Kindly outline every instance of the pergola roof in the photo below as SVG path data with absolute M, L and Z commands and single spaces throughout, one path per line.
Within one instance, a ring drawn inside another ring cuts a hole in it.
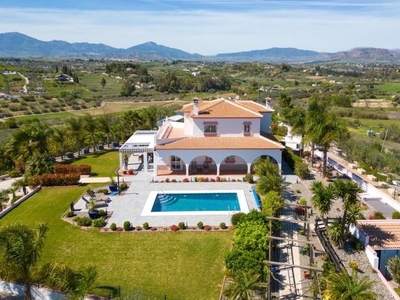
M 123 153 L 130 152 L 154 152 L 156 133 L 157 135 L 157 131 L 151 131 L 145 130 L 147 131 L 137 131 L 120 147 L 119 152 Z

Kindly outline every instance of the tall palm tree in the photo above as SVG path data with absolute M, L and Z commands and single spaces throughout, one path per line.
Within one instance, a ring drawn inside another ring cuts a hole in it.
M 158 106 L 153 105 L 143 109 L 140 111 L 143 119 L 143 122 L 147 124 L 148 129 L 149 129 L 153 130 L 157 125 L 158 117 L 160 117 L 159 114 L 157 107 Z
M 32 299 L 31 290 L 31 286 L 34 281 L 35 267 L 41 256 L 44 245 L 45 238 L 48 227 L 44 224 L 40 224 L 38 229 L 32 229 L 25 225 L 18 223 L 13 223 L 1 228 L 0 229 L 0 277 L 6 280 L 14 280 L 23 282 L 25 293 L 25 299 L 29 300 Z
M 320 181 L 314 181 L 311 186 L 311 190 L 314 194 L 311 199 L 313 205 L 319 213 L 327 229 L 328 226 L 327 221 L 328 220 L 324 217 L 329 214 L 335 197 L 335 191 L 332 185 L 330 184 L 326 186 Z
M 111 122 L 110 118 L 106 115 L 102 115 L 96 120 L 98 121 L 98 125 L 100 132 L 101 132 L 105 135 L 108 147 L 109 147 L 111 142 L 110 138 L 112 131 Z
M 123 127 L 121 128 L 123 129 L 125 134 L 125 139 L 127 135 L 128 136 L 132 135 L 136 130 L 140 129 L 143 124 L 142 116 L 141 115 L 139 111 L 131 111 L 133 110 L 126 112 L 122 115 L 122 119 L 121 119 Z
M 224 295 L 230 300 L 247 300 L 254 299 L 255 293 L 256 291 L 260 291 L 264 288 L 268 287 L 267 283 L 261 281 L 261 275 L 256 273 L 248 272 L 240 272 L 234 276 L 228 278 L 227 282 L 227 287 L 224 292 Z
M 350 224 L 348 223 L 348 219 L 347 215 L 349 210 L 352 206 L 356 205 L 359 193 L 362 192 L 362 188 L 356 183 L 349 180 L 340 179 L 335 181 L 334 181 L 333 185 L 335 192 L 336 197 L 341 199 L 343 203 L 343 209 L 342 226 L 341 230 L 342 230 L 341 236 L 342 238 L 339 244 L 339 247 L 343 247 L 348 233 Z
M 98 126 L 97 119 L 96 119 L 91 115 L 87 113 L 83 116 L 82 122 L 83 120 L 83 128 L 86 133 L 90 138 L 92 143 L 93 151 L 94 153 L 96 149 L 96 138 L 95 140 L 96 135 L 96 131 Z
M 306 136 L 305 135 L 307 141 L 311 142 L 312 146 L 312 158 L 314 155 L 314 145 L 317 144 L 323 147 L 323 176 L 327 176 L 327 162 L 328 156 L 327 154 L 330 148 L 332 142 L 337 141 L 348 135 L 347 129 L 339 119 L 333 113 L 329 112 L 326 104 L 317 98 L 312 98 L 311 97 L 306 115 L 306 124 L 305 128 Z
M 64 127 L 54 127 L 53 130 L 53 132 L 51 136 L 51 140 L 57 144 L 58 144 L 59 150 L 59 154 L 61 158 L 61 160 L 63 160 L 63 156 L 65 152 L 66 133 L 66 128 Z
M 327 278 L 327 288 L 326 292 L 330 297 L 330 299 L 341 300 L 372 300 L 376 299 L 376 294 L 370 289 L 373 285 L 373 281 L 369 280 L 368 276 L 363 276 L 360 280 L 358 277 L 358 272 L 356 271 L 349 275 L 343 268 L 342 272 L 332 272 Z
M 82 143 L 82 141 L 83 123 L 81 118 L 77 118 L 73 117 L 67 119 L 66 122 L 68 130 L 71 135 L 75 140 L 75 144 L 77 148 L 78 154 L 79 157 Z
M 260 159 L 256 161 L 254 169 L 256 173 L 259 177 L 256 184 L 256 189 L 259 194 L 264 195 L 271 191 L 275 191 L 281 195 L 283 191 L 283 186 L 284 180 L 281 175 L 278 166 L 270 161 L 267 157 L 266 159 Z

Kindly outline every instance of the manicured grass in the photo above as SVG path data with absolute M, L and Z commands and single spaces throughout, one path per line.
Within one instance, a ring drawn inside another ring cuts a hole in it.
M 80 158 L 75 159 L 71 164 L 77 165 L 86 164 L 92 166 L 92 176 L 108 177 L 115 174 L 116 169 L 118 168 L 119 162 L 119 153 L 116 149 L 112 151 L 103 151 L 91 154 L 88 154 Z
M 229 250 L 234 232 L 191 232 L 101 233 L 97 230 L 83 230 L 63 221 L 60 217 L 68 208 L 70 202 L 78 198 L 87 187 L 45 188 L 0 220 L 0 226 L 13 222 L 21 222 L 36 227 L 41 222 L 46 222 L 49 228 L 41 263 L 55 261 L 66 264 L 73 268 L 79 268 L 94 264 L 98 271 L 98 275 L 93 292 L 106 295 L 106 289 L 116 289 L 120 286 L 123 293 L 136 289 L 141 290 L 145 293 L 159 296 L 166 295 L 167 299 L 197 300 L 206 299 L 217 299 L 223 277 L 223 257 Z

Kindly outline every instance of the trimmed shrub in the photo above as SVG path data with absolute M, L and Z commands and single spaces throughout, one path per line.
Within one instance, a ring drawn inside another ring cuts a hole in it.
M 382 213 L 380 212 L 374 212 L 374 219 L 378 220 L 379 219 L 386 219 Z
M 210 231 L 212 229 L 211 226 L 207 225 L 205 225 L 204 228 L 205 231 Z
M 131 229 L 131 225 L 130 221 L 125 221 L 123 225 L 124 230 L 126 231 L 130 231 Z
M 180 230 L 182 230 L 186 229 L 185 223 L 183 222 L 179 222 L 178 226 Z
M 66 215 L 66 217 L 70 218 L 75 216 L 75 215 L 74 211 L 68 211 Z
M 179 230 L 179 227 L 175 225 L 171 225 L 173 226 L 170 226 L 170 230 L 175 232 Z
M 241 212 L 239 213 L 233 214 L 231 218 L 231 222 L 234 226 L 238 225 L 243 217 L 244 216 L 247 214 Z
M 107 216 L 105 215 L 107 214 L 105 210 L 101 209 L 98 211 L 98 216 L 101 217 Z
M 113 231 L 115 231 L 117 228 L 116 224 L 114 223 L 113 222 L 110 226 L 110 229 Z
M 254 178 L 253 174 L 249 173 L 248 173 L 243 177 L 243 181 L 247 182 L 251 184 L 255 183 L 254 182 Z
M 100 228 L 105 226 L 106 225 L 106 221 L 102 218 L 99 218 L 92 221 L 92 226 L 95 227 Z
M 79 173 L 73 173 L 69 174 L 49 174 L 35 175 L 28 177 L 27 181 L 30 187 L 34 187 L 39 185 L 46 186 L 59 186 L 74 185 L 79 184 L 80 177 Z
M 149 228 L 149 224 L 150 223 L 147 222 L 143 223 L 143 228 L 146 230 L 150 229 Z
M 400 212 L 398 211 L 396 211 L 392 213 L 392 219 L 400 219 Z
M 125 183 L 121 183 L 123 184 L 120 184 L 120 189 L 123 191 L 127 189 L 128 187 L 129 186 Z
M 223 222 L 221 223 L 220 223 L 219 227 L 222 229 L 226 229 L 227 227 L 225 223 Z
M 197 227 L 200 229 L 203 229 L 204 227 L 203 221 L 202 223 L 201 221 L 197 223 Z
M 138 225 L 134 228 L 138 231 L 141 231 L 142 229 L 143 228 L 139 225 Z
M 85 217 L 77 217 L 76 221 L 79 226 L 84 226 L 88 227 L 92 225 L 92 220 L 87 216 L 83 216 Z
M 54 167 L 54 173 L 57 174 L 65 174 L 78 173 L 81 175 L 90 175 L 91 173 L 91 166 L 89 165 L 78 165 L 60 164 L 56 164 Z

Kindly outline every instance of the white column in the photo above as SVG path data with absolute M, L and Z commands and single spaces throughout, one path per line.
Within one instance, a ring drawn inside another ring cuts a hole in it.
M 251 163 L 247 163 L 247 173 L 251 173 Z
M 186 168 L 186 176 L 189 176 L 189 164 L 185 164 Z
M 147 152 L 145 152 L 143 153 L 143 157 L 144 171 L 147 172 L 148 172 L 148 157 Z
M 220 164 L 216 164 L 217 168 L 217 176 L 221 175 L 220 174 Z
M 119 152 L 119 169 L 123 168 L 122 165 L 122 154 L 123 153 Z

